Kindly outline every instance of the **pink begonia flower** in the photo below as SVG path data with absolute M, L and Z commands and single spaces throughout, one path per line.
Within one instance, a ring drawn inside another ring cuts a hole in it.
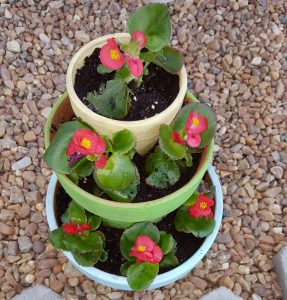
M 213 200 L 206 196 L 207 195 L 200 194 L 197 199 L 195 204 L 189 208 L 189 215 L 194 218 L 198 218 L 202 216 L 204 216 L 207 221 L 209 217 L 213 217 L 213 213 L 211 209 L 211 207 L 215 204 Z
M 182 145 L 184 145 L 186 143 L 184 139 L 180 136 L 179 132 L 175 131 L 172 133 L 172 140 L 176 143 Z
M 105 166 L 107 161 L 107 157 L 104 155 L 100 156 L 95 162 L 95 165 L 97 169 L 101 169 L 105 167 L 103 166 Z
M 146 37 L 144 32 L 142 31 L 135 31 L 132 35 L 132 42 L 137 41 L 139 42 L 139 49 L 145 48 L 144 47 L 146 43 Z
M 199 116 L 197 112 L 190 112 L 188 117 L 187 120 L 185 128 L 187 136 L 187 142 L 190 147 L 194 147 L 195 148 L 199 146 L 201 142 L 201 139 L 200 134 L 205 131 L 208 127 L 208 123 L 206 118 L 202 116 Z
M 100 56 L 101 63 L 106 67 L 111 70 L 115 70 L 119 69 L 123 66 L 126 61 L 124 54 L 121 52 L 114 38 L 111 38 L 107 40 L 107 44 L 106 44 L 101 48 L 99 58 Z
M 73 155 L 75 153 L 79 153 L 85 155 L 100 155 L 104 153 L 106 148 L 106 145 L 103 139 L 100 137 L 94 132 L 88 129 L 78 129 L 73 135 L 72 141 L 69 144 L 66 150 L 66 154 L 69 156 Z
M 136 257 L 136 263 L 145 262 L 149 262 L 154 264 L 158 263 L 162 260 L 163 256 L 162 250 L 161 249 L 152 239 L 145 235 L 142 235 L 137 237 L 135 244 L 131 249 L 131 251 L 128 256 L 132 256 Z
M 140 77 L 143 71 L 143 64 L 139 57 L 132 57 L 130 56 L 127 58 L 128 62 L 128 66 L 131 73 L 134 77 Z

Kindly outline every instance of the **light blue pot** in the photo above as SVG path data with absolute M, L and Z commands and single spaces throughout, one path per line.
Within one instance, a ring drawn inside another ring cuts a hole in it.
M 213 167 L 209 165 L 208 173 L 213 185 L 215 186 L 215 211 L 214 218 L 216 223 L 213 232 L 207 237 L 205 239 L 203 243 L 196 253 L 185 262 L 172 270 L 161 274 L 156 277 L 148 289 L 155 289 L 172 283 L 188 274 L 203 258 L 211 247 L 216 238 L 221 223 L 223 211 L 223 198 L 220 181 Z M 131 291 L 131 289 L 128 284 L 126 277 L 114 275 L 100 270 L 94 267 L 84 267 L 79 265 L 74 259 L 71 253 L 66 251 L 63 251 L 65 255 L 72 264 L 82 273 L 93 280 L 104 285 L 117 289 Z M 56 175 L 53 175 L 50 181 L 46 197 L 46 211 L 49 227 L 51 231 L 58 228 L 55 215 L 54 202 L 54 198 L 57 181 Z

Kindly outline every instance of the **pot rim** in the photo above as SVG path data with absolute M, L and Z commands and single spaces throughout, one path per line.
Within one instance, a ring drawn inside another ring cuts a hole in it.
M 183 277 L 190 272 L 193 267 L 197 265 L 200 260 L 206 255 L 216 238 L 218 231 L 219 231 L 223 213 L 223 196 L 220 181 L 213 167 L 210 164 L 207 171 L 213 184 L 215 187 L 215 211 L 214 213 L 215 227 L 212 233 L 206 237 L 203 243 L 197 251 L 185 262 L 173 269 L 169 271 L 156 276 L 156 277 L 152 283 L 148 288 L 148 290 L 158 288 L 171 283 Z M 97 267 L 84 267 L 79 265 L 74 259 L 71 253 L 66 251 L 63 251 L 65 255 L 68 259 L 79 271 L 93 280 L 104 285 L 123 290 L 132 291 L 128 284 L 126 277 L 111 274 L 96 268 Z M 50 231 L 58 228 L 55 215 L 54 204 L 54 195 L 57 182 L 57 178 L 55 174 L 53 174 L 49 184 L 46 196 L 46 213 Z
M 84 105 L 82 101 L 79 98 L 74 89 L 73 74 L 77 62 L 82 56 L 85 52 L 91 48 L 95 49 L 97 45 L 103 43 L 109 38 L 125 38 L 130 37 L 130 33 L 114 33 L 97 38 L 91 41 L 79 49 L 70 62 L 67 70 L 66 81 L 67 90 L 70 97 L 81 109 L 83 111 L 87 114 L 96 116 L 99 121 L 104 121 L 111 125 L 115 125 L 125 127 L 128 123 L 129 128 L 136 128 L 144 126 L 148 119 L 149 124 L 154 125 L 158 123 L 158 119 L 169 115 L 174 109 L 178 104 L 178 100 L 183 99 L 185 94 L 187 90 L 187 74 L 184 64 L 179 73 L 179 91 L 176 97 L 170 105 L 166 109 L 152 117 L 140 120 L 134 121 L 124 121 L 111 119 L 100 115 L 94 112 Z

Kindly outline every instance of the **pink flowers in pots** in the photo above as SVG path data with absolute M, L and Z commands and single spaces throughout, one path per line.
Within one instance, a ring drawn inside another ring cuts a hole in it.
M 145 262 L 155 263 L 159 263 L 162 259 L 163 255 L 161 248 L 149 237 L 145 235 L 141 235 L 137 237 L 135 244 L 131 249 L 129 256 L 133 256 L 136 257 L 136 263 Z
M 136 48 L 130 44 L 126 46 L 125 53 L 121 52 L 114 38 L 107 39 L 107 44 L 102 47 L 100 51 L 100 59 L 102 64 L 107 68 L 111 70 L 117 70 L 123 67 L 126 62 L 128 67 L 128 68 L 132 76 L 137 78 L 141 76 L 143 72 L 143 64 L 139 56 L 140 49 L 144 47 L 146 43 L 146 37 L 143 31 L 135 31 L 132 36 L 132 42 L 138 42 L 138 47 Z

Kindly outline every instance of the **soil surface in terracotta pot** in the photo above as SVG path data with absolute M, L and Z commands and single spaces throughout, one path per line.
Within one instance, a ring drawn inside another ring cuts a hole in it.
M 177 249 L 175 253 L 180 265 L 187 260 L 197 251 L 204 241 L 204 238 L 197 238 L 190 234 L 176 231 L 174 224 L 175 212 L 168 215 L 156 224 L 159 230 L 172 234 L 177 243 Z M 120 276 L 120 267 L 125 261 L 121 254 L 119 246 L 121 236 L 124 230 L 112 228 L 101 225 L 98 230 L 104 233 L 105 237 L 105 249 L 108 253 L 108 258 L 106 262 L 102 262 L 98 261 L 95 267 L 103 271 Z M 71 199 L 61 186 L 56 191 L 56 217 L 58 225 L 62 226 L 61 218 L 70 203 Z M 160 269 L 159 274 L 173 269 L 164 268 L 166 269 Z
M 179 76 L 176 74 L 172 74 L 157 66 L 151 63 L 148 68 L 149 72 L 148 75 L 144 76 L 141 84 L 138 88 L 134 81 L 133 81 L 128 85 L 131 91 L 131 106 L 127 116 L 122 120 L 129 121 L 134 121 L 152 117 L 166 109 L 174 100 L 176 98 L 179 91 Z M 96 48 L 92 54 L 92 55 L 86 58 L 84 65 L 81 69 L 77 70 L 74 87 L 75 91 L 82 102 L 93 111 L 97 113 L 97 111 L 94 105 L 89 103 L 85 98 L 89 92 L 99 91 L 101 85 L 114 78 L 115 72 L 112 72 L 108 74 L 99 74 L 97 71 L 97 66 L 101 63 L 99 57 L 100 49 Z
M 201 153 L 195 153 L 192 155 L 193 163 L 192 167 L 181 170 L 181 173 L 179 181 L 171 187 L 163 189 L 157 189 L 150 186 L 146 184 L 145 179 L 147 176 L 145 172 L 145 162 L 148 155 L 153 152 L 153 148 L 149 153 L 144 156 L 136 155 L 134 156 L 133 163 L 137 166 L 140 176 L 140 183 L 138 186 L 138 191 L 136 196 L 132 202 L 135 203 L 149 201 L 157 199 L 168 195 L 176 191 L 183 186 L 189 182 L 194 175 L 198 167 L 200 160 Z M 97 187 L 92 174 L 90 176 L 83 179 L 79 182 L 78 186 L 89 193 L 94 194 Z M 105 194 L 100 197 L 108 200 L 112 200 Z

